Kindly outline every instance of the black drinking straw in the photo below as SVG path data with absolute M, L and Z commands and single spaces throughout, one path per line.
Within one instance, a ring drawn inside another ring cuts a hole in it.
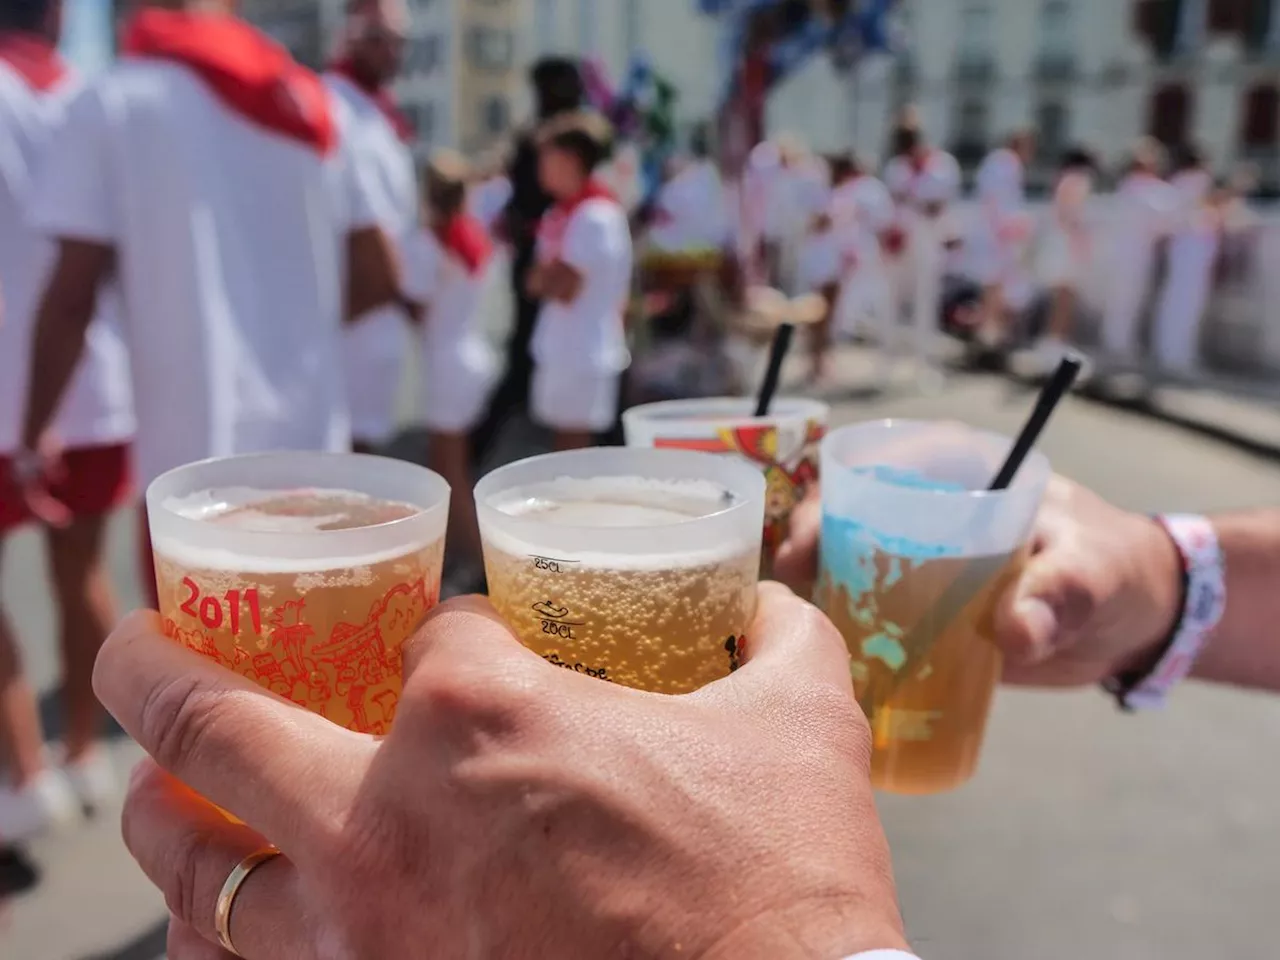
M 759 393 L 755 416 L 760 417 L 767 416 L 779 385 L 783 363 L 789 350 L 794 335 L 795 327 L 790 323 L 783 323 L 777 329 L 773 340 L 767 372 Z
M 1042 390 L 1034 410 L 1015 442 L 1007 458 L 988 489 L 993 492 L 1007 490 L 1012 483 L 1026 458 L 1035 445 L 1060 401 L 1074 384 L 1083 368 L 1083 361 L 1079 356 L 1072 354 L 1064 358 L 1055 373 Z

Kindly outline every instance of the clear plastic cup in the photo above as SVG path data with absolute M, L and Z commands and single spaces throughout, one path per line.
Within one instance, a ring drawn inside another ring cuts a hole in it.
M 439 598 L 450 489 L 441 476 L 414 465 L 378 457 L 307 452 L 284 452 L 206 461 L 175 469 L 154 481 L 146 493 L 163 629 L 169 637 L 344 727 L 367 733 L 386 734 L 394 717 L 401 689 L 401 647 Z
M 684 451 L 602 448 L 536 457 L 498 470 L 483 478 L 475 492 L 491 600 L 526 645 L 552 663 L 579 673 L 654 692 L 684 694 L 730 674 L 743 657 L 745 632 L 755 612 L 765 487 L 761 472 L 734 460 Z
M 1035 452 L 1026 460 L 1008 492 L 985 492 L 1012 447 L 1011 439 L 954 423 L 883 421 L 853 426 L 833 432 L 823 444 L 823 523 L 818 603 L 840 629 L 849 646 L 856 692 L 874 730 L 872 780 L 878 788 L 903 793 L 936 793 L 963 785 L 976 770 L 993 693 L 1001 671 L 1001 657 L 993 641 L 993 615 L 1001 593 L 1017 579 L 1025 562 L 1029 535 L 1051 473 L 1047 458 Z
M 635 407 L 624 413 L 623 420 L 628 446 L 688 450 L 738 457 L 750 463 L 764 474 L 767 486 L 764 531 L 765 576 L 770 574 L 773 556 L 787 537 L 791 514 L 819 479 L 819 447 L 830 421 L 830 407 L 825 403 L 804 399 L 776 399 L 767 417 L 754 416 L 755 400 L 747 398 L 714 398 L 662 402 Z

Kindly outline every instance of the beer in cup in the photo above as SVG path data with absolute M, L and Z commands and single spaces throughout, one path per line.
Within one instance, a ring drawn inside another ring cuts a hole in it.
M 604 448 L 540 456 L 497 470 L 481 481 L 475 491 L 491 599 L 498 611 L 526 645 L 553 664 L 586 675 L 653 692 L 688 693 L 729 674 L 742 661 L 746 630 L 755 613 L 765 486 L 761 472 L 743 463 L 705 454 L 676 451 Z
M 829 423 L 830 409 L 825 403 L 801 399 L 776 399 L 768 416 L 754 417 L 755 400 L 743 398 L 712 398 L 662 402 L 634 407 L 622 415 L 628 446 L 688 450 L 732 456 L 745 460 L 763 473 L 766 480 L 764 539 L 765 576 L 769 575 L 774 554 L 787 537 L 792 511 L 819 479 L 819 446 Z
M 439 598 L 450 490 L 442 477 L 412 464 L 376 457 L 292 451 L 214 460 L 181 467 L 155 480 L 146 495 L 163 627 L 169 637 L 337 724 L 359 732 L 385 734 L 390 728 L 401 691 L 401 647 Z
M 986 492 L 1011 447 L 1011 440 L 954 423 L 886 421 L 848 427 L 832 433 L 823 444 L 823 518 L 818 603 L 840 630 L 849 645 L 855 690 L 873 729 L 872 781 L 880 790 L 926 795 L 965 784 L 975 770 L 1002 661 L 993 639 L 995 607 L 1003 591 L 1016 580 L 1026 559 L 1028 537 L 1051 473 L 1047 459 L 1034 453 L 1025 461 L 1010 490 Z

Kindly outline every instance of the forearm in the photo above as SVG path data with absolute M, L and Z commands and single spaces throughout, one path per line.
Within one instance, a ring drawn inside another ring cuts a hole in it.
M 1227 604 L 1223 619 L 1197 664 L 1194 675 L 1203 680 L 1271 691 L 1280 692 L 1280 510 L 1265 510 L 1215 517 L 1214 523 L 1225 560 L 1227 589 Z
M 96 299 L 96 287 L 53 286 L 46 294 L 38 313 L 32 350 L 28 393 L 21 445 L 26 449 L 35 450 L 52 423 L 84 351 L 86 332 L 93 316 Z

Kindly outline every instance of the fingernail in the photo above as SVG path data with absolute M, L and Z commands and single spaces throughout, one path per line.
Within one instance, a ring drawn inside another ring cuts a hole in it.
M 1020 600 L 1015 607 L 1016 618 L 1023 626 L 1037 651 L 1046 654 L 1054 648 L 1058 633 L 1058 618 L 1052 607 L 1042 599 L 1033 597 Z

